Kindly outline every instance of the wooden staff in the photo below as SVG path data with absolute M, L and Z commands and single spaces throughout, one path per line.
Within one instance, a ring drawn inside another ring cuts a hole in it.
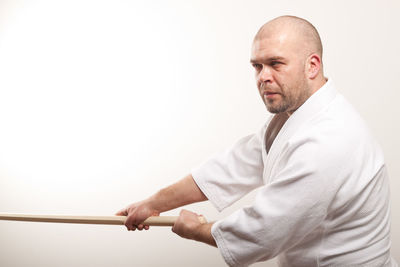
M 115 225 L 125 225 L 126 216 L 86 216 L 64 215 L 43 215 L 21 214 L 16 214 L 0 213 L 0 220 L 20 221 L 33 222 L 65 223 L 82 224 L 92 224 Z M 176 216 L 153 216 L 146 219 L 143 223 L 143 225 L 156 226 L 173 226 L 178 217 Z M 204 217 L 200 216 L 199 219 L 201 221 L 205 221 Z

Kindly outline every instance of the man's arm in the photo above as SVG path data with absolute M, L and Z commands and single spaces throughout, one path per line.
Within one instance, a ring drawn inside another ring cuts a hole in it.
M 148 226 L 145 226 L 141 223 L 150 216 L 157 216 L 162 212 L 170 210 L 193 203 L 207 200 L 207 197 L 204 195 L 195 182 L 191 174 L 174 184 L 162 189 L 152 196 L 142 201 L 130 205 L 126 208 L 118 212 L 116 215 L 127 216 L 125 224 L 128 230 L 136 230 L 136 228 L 140 230 L 144 229 L 148 230 Z

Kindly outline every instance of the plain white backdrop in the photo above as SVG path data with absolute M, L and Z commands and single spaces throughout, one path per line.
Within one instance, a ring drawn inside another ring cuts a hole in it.
M 93 215 L 111 215 L 132 202 L 140 200 L 189 173 L 191 169 L 213 154 L 232 144 L 235 140 L 260 128 L 269 115 L 258 95 L 249 58 L 252 38 L 262 24 L 275 17 L 288 14 L 307 18 L 319 30 L 324 46 L 325 73 L 362 114 L 384 150 L 391 179 L 392 203 L 392 254 L 400 262 L 400 198 L 397 191 L 400 185 L 399 147 L 400 123 L 398 110 L 400 93 L 399 46 L 400 2 L 396 0 L 370 1 L 288 1 L 227 1 L 171 1 L 56 1 L 0 0 L 0 212 Z M 148 232 L 126 232 L 125 227 L 12 222 L 0 221 L 0 266 L 105 266 L 225 266 L 217 249 L 177 237 L 167 228 L 154 227 Z M 185 207 L 204 215 L 210 220 L 218 220 L 243 205 L 251 203 L 254 193 L 220 214 L 208 202 Z M 276 266 L 273 260 L 256 266 Z M 167 213 L 177 215 L 178 210 Z

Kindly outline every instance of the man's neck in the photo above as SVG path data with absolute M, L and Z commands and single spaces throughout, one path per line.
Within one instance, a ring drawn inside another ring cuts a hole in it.
M 311 93 L 310 95 L 305 101 L 321 88 L 325 85 L 328 80 L 328 79 L 322 76 L 320 77 L 322 78 L 317 78 L 318 80 L 313 81 L 313 82 L 310 87 L 311 89 Z M 289 111 L 287 111 L 285 112 L 288 118 L 289 117 L 297 110 L 297 109 Z M 303 102 L 302 104 L 304 104 Z
M 283 126 L 289 117 L 286 111 L 275 115 L 274 116 L 268 126 L 267 129 L 265 137 L 266 150 L 268 154 L 270 152 L 269 151 L 276 137 Z

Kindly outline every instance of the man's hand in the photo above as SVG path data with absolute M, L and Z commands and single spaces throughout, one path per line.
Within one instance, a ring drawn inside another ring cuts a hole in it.
M 213 223 L 202 222 L 200 220 L 198 214 L 191 212 L 187 210 L 182 210 L 179 216 L 172 229 L 172 231 L 181 237 L 198 241 L 214 246 L 216 246 L 216 243 L 214 239 L 211 234 L 211 228 Z
M 134 203 L 123 209 L 117 213 L 116 214 L 116 215 L 121 216 L 127 216 L 127 218 L 125 222 L 125 225 L 130 232 L 130 230 L 135 231 L 136 229 L 140 230 L 144 230 L 142 229 L 148 230 L 150 226 L 146 225 L 143 225 L 142 222 L 146 220 L 148 217 L 153 216 L 159 216 L 160 212 L 153 208 L 149 202 L 145 200 L 140 202 Z
M 207 200 L 207 197 L 202 192 L 195 182 L 191 174 L 174 184 L 162 189 L 152 196 L 143 201 L 131 204 L 126 208 L 118 212 L 116 215 L 124 216 L 128 217 L 125 223 L 128 230 L 148 230 L 149 227 L 142 224 L 144 220 L 151 216 L 159 216 L 160 213 L 193 203 Z

